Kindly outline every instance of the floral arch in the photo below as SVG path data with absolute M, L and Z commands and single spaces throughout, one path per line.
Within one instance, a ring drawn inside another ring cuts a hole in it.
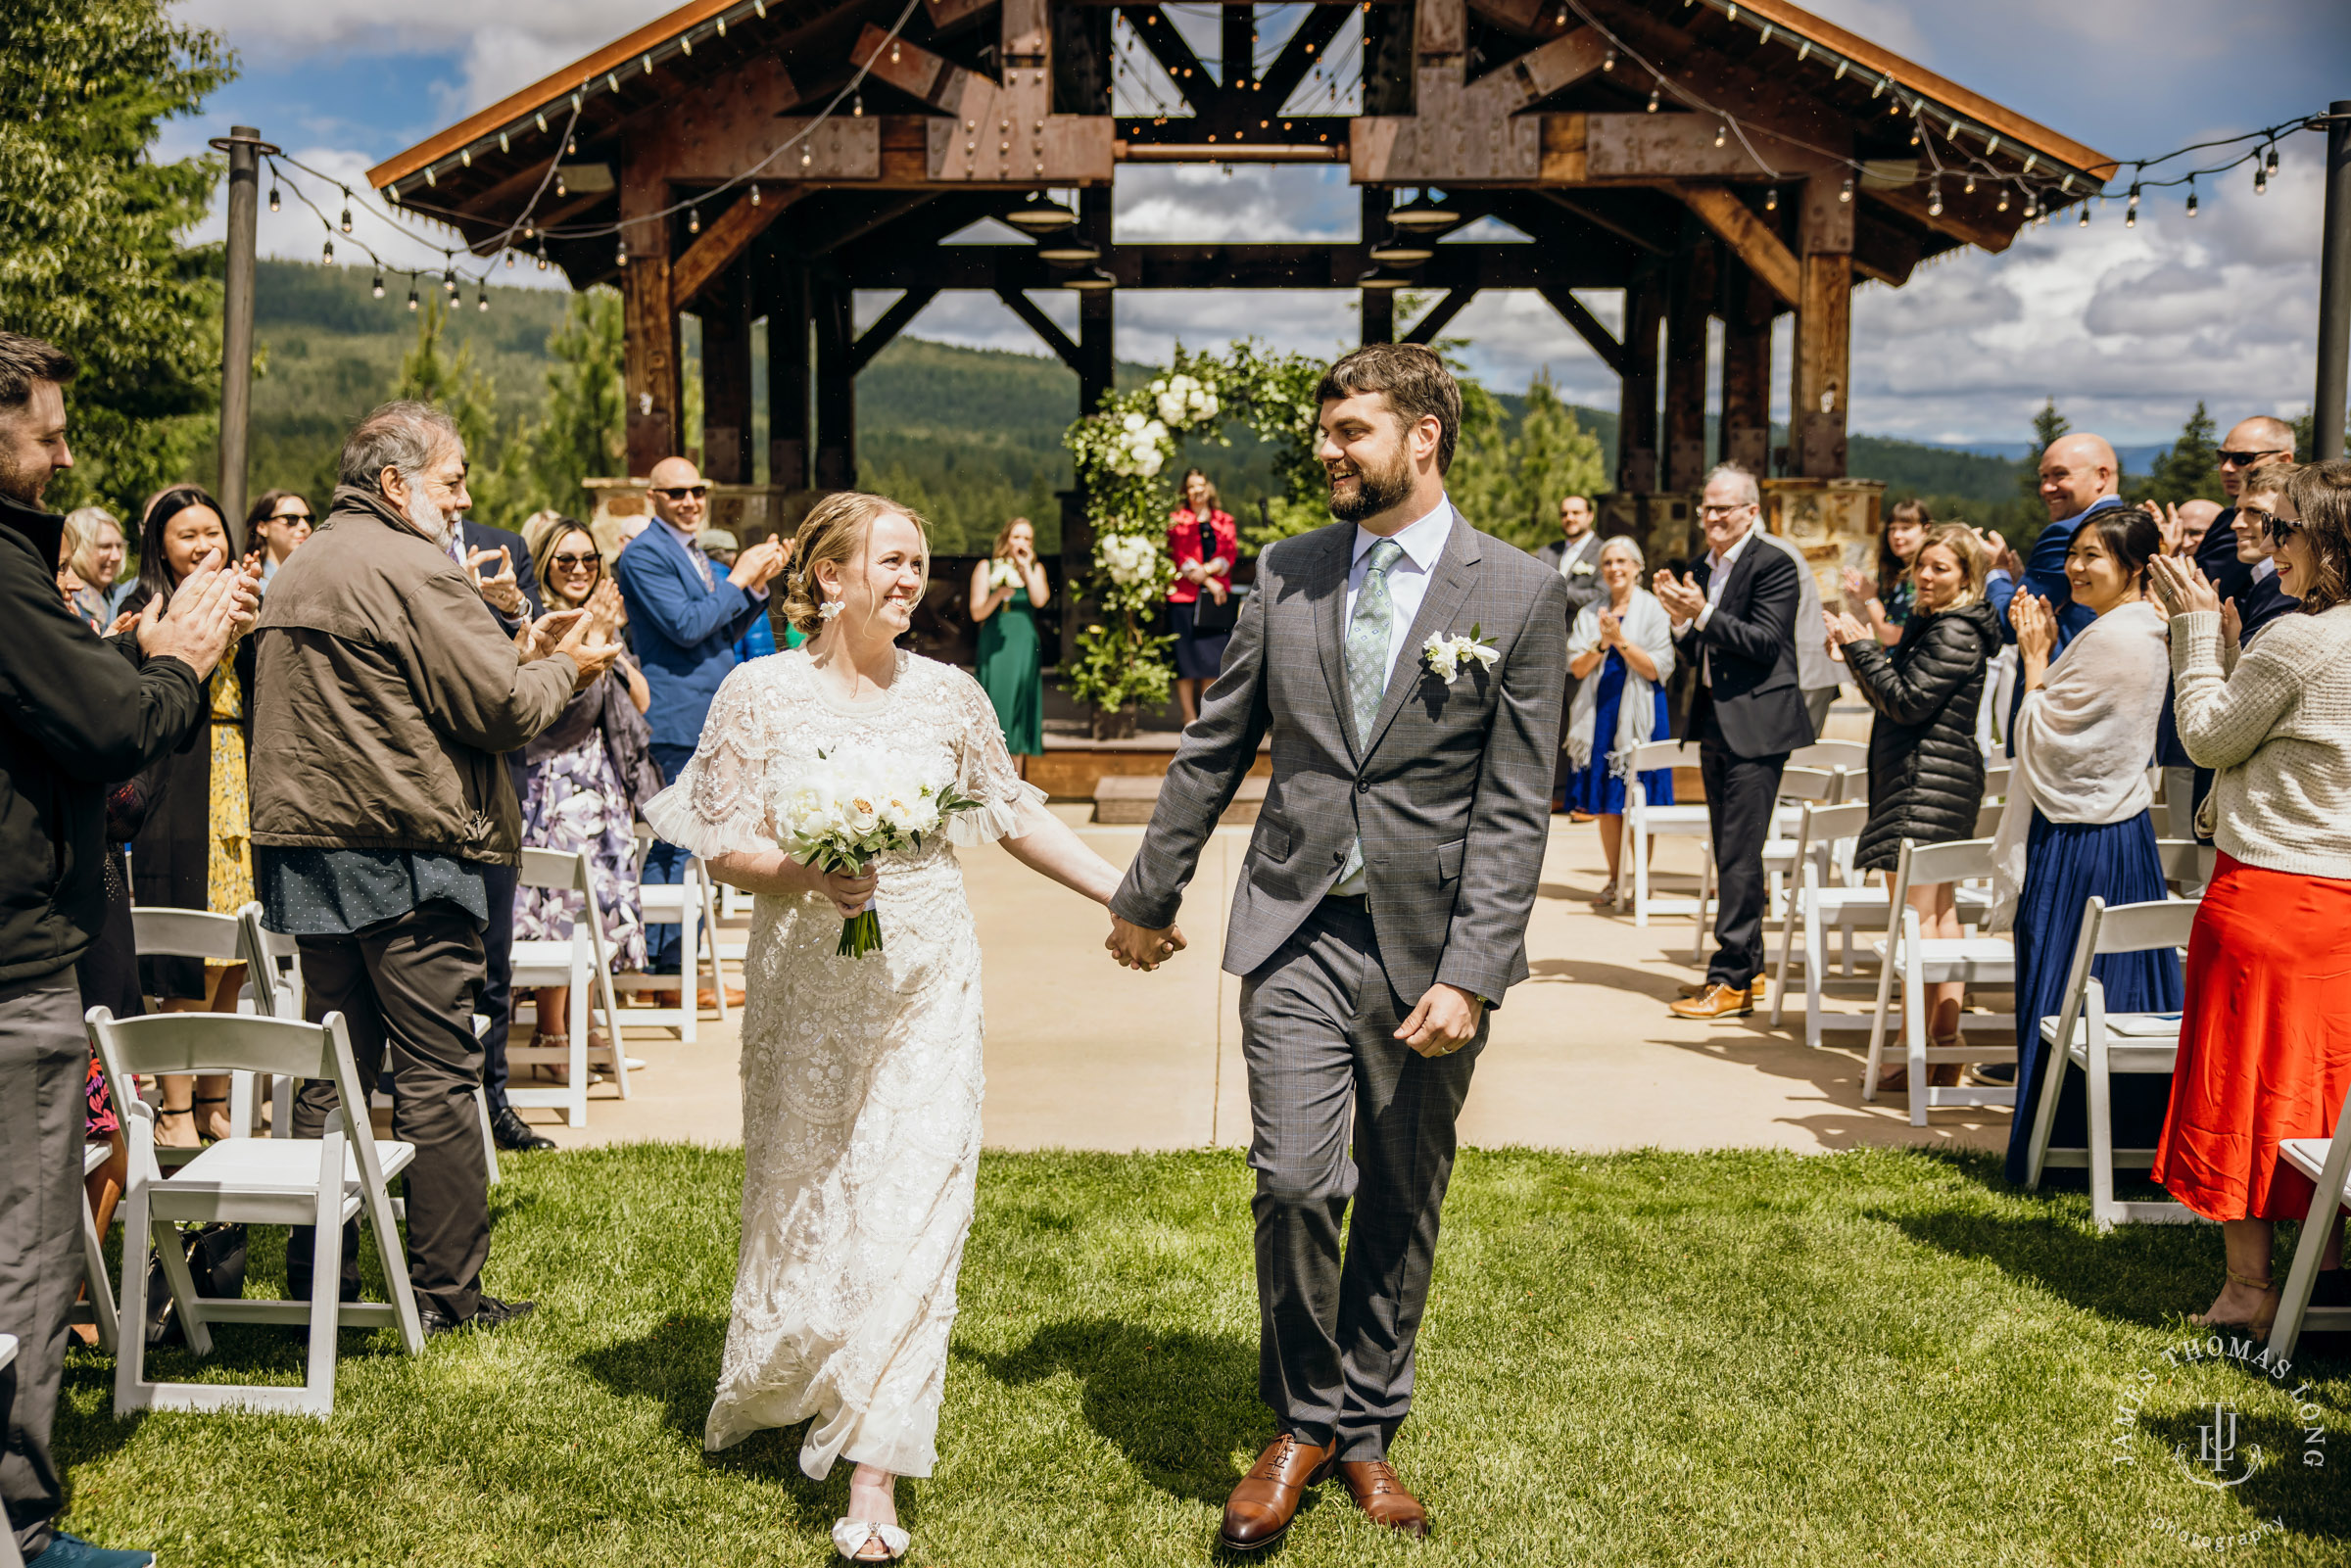
M 1176 497 L 1169 466 L 1187 438 L 1231 446 L 1230 427 L 1238 423 L 1273 447 L 1273 469 L 1282 493 L 1268 506 L 1268 521 L 1242 529 L 1245 549 L 1327 523 L 1326 488 L 1312 451 L 1322 360 L 1271 353 L 1246 338 L 1232 343 L 1223 355 L 1189 353 L 1178 344 L 1168 369 L 1140 389 L 1104 393 L 1097 409 L 1074 422 L 1065 438 L 1095 546 L 1082 595 L 1093 615 L 1076 640 L 1077 657 L 1067 680 L 1071 694 L 1108 716 L 1166 701 L 1172 673 L 1166 650 L 1172 639 L 1155 631 L 1158 609 L 1175 575 L 1164 543 Z

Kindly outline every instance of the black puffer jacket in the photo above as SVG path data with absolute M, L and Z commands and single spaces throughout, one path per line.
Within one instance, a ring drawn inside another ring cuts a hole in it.
M 1894 871 L 1903 837 L 1929 844 L 1972 838 L 1985 784 L 1984 763 L 1974 736 L 1989 661 L 2000 645 L 1997 618 L 1989 604 L 1979 601 L 1964 608 L 1936 614 L 1914 610 L 1899 641 L 1891 650 L 1869 641 L 1846 646 L 1847 664 L 1860 692 L 1877 713 L 1869 750 L 1870 814 L 1854 858 L 1856 868 Z

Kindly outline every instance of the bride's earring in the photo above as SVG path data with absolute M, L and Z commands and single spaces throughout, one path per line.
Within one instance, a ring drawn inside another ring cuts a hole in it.
M 838 590 L 819 588 L 828 595 L 818 608 L 821 619 L 830 622 L 841 613 L 843 606 L 838 594 Z

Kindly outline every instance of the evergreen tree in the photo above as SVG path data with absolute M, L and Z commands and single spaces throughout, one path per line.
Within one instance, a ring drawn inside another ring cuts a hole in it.
M 554 362 L 548 371 L 545 411 L 530 440 L 530 469 L 534 501 L 569 513 L 585 516 L 585 479 L 620 473 L 624 465 L 625 406 L 623 377 L 624 338 L 622 301 L 615 291 L 600 287 L 571 297 L 562 322 L 546 342 Z
M 495 408 L 495 394 L 487 376 L 473 364 L 471 341 L 460 342 L 454 356 L 442 344 L 453 310 L 437 290 L 427 295 L 420 311 L 416 342 L 404 357 L 395 397 L 428 403 L 446 411 L 457 426 L 468 455 L 467 487 L 472 500 L 470 516 L 497 526 L 510 526 L 529 509 L 529 478 L 516 459 L 528 446 L 518 423 L 513 430 L 503 429 Z
M 1559 502 L 1569 495 L 1593 496 L 1607 487 L 1598 437 L 1581 428 L 1571 408 L 1560 400 L 1546 369 L 1529 386 L 1511 465 L 1517 482 L 1516 512 L 1499 535 L 1532 550 L 1557 536 Z
M 2196 498 L 2225 502 L 2226 497 L 2218 470 L 2216 427 L 2200 400 L 2179 438 L 2169 450 L 2155 457 L 2149 479 L 2133 499 L 2153 499 L 2174 505 Z
M 2034 416 L 2034 439 L 2020 475 L 2020 488 L 2025 497 L 2037 503 L 2039 499 L 2039 464 L 2041 456 L 2051 445 L 2070 432 L 2070 422 L 2059 412 L 2051 397 L 2044 401 L 2044 407 Z
M 49 489 L 47 503 L 65 508 L 96 499 L 130 517 L 146 494 L 176 477 L 216 400 L 220 353 L 218 246 L 184 247 L 177 237 L 203 220 L 223 166 L 216 156 L 159 163 L 149 155 L 164 119 L 198 114 L 207 96 L 233 75 L 233 61 L 219 35 L 173 21 L 162 0 L 9 0 L 0 15 L 0 319 L 9 329 L 52 340 L 77 356 L 81 372 L 69 391 L 70 439 L 78 464 Z

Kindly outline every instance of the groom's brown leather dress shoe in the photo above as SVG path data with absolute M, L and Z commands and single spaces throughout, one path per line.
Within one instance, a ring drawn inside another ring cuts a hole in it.
M 1305 1490 L 1327 1478 L 1335 1462 L 1331 1449 L 1306 1443 L 1287 1433 L 1269 1446 L 1231 1494 L 1223 1511 L 1219 1541 L 1227 1550 L 1252 1553 L 1277 1544 L 1290 1525 L 1302 1501 Z
M 1429 1531 L 1425 1509 L 1404 1487 L 1389 1460 L 1341 1461 L 1340 1470 L 1356 1502 L 1375 1522 L 1415 1539 L 1425 1538 Z

